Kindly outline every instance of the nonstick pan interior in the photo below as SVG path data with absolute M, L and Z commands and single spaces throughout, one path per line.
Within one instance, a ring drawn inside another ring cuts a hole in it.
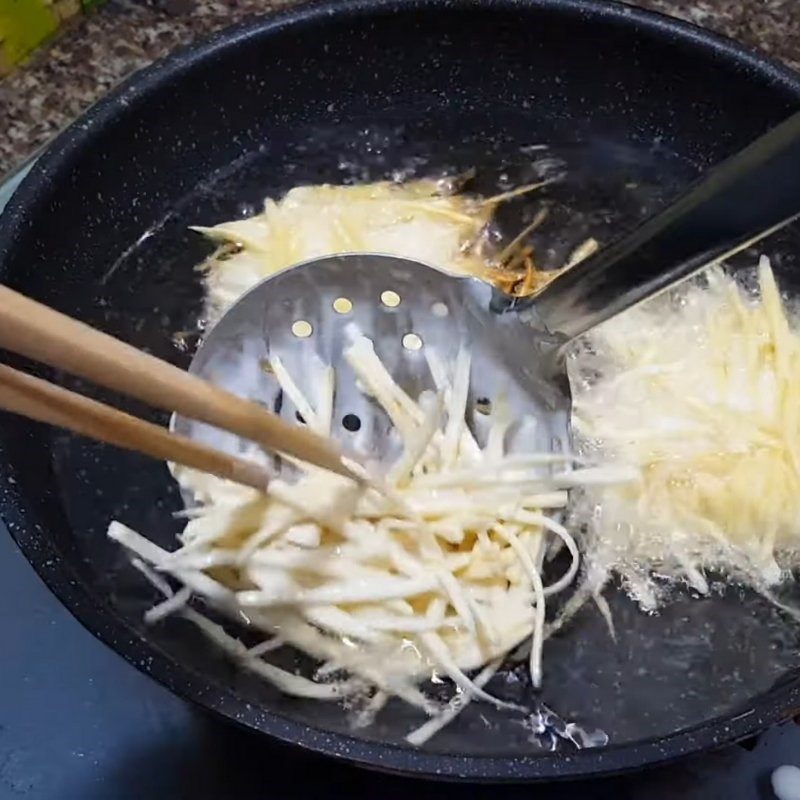
M 387 2 L 317 5 L 242 26 L 135 77 L 61 136 L 26 181 L 0 224 L 0 264 L 3 282 L 180 365 L 202 327 L 200 278 L 194 267 L 210 250 L 188 227 L 251 213 L 267 197 L 303 183 L 346 182 L 477 169 L 475 190 L 488 192 L 563 172 L 564 178 L 502 219 L 510 232 L 546 200 L 554 211 L 535 239 L 542 262 L 554 264 L 589 234 L 605 241 L 662 205 L 705 168 L 731 153 L 800 106 L 798 78 L 696 29 L 624 7 L 590 2 L 508 2 L 484 3 Z M 612 642 L 598 613 L 588 605 L 569 628 L 546 646 L 544 701 L 563 717 L 609 734 L 610 747 L 579 752 L 564 742 L 553 753 L 524 720 L 476 704 L 420 752 L 405 745 L 402 738 L 420 719 L 402 706 L 391 706 L 371 727 L 353 731 L 342 707 L 286 698 L 251 676 L 238 672 L 180 620 L 148 629 L 141 618 L 154 596 L 104 533 L 114 517 L 168 546 L 180 526 L 170 515 L 182 505 L 164 466 L 19 419 L 3 417 L 0 427 L 0 512 L 30 561 L 77 616 L 116 650 L 180 694 L 237 722 L 312 748 L 381 768 L 457 777 L 504 779 L 597 774 L 655 762 L 740 737 L 790 712 L 799 699 L 800 630 L 763 601 L 740 590 L 723 589 L 703 601 L 680 595 L 660 616 L 645 616 L 620 594 L 611 594 L 619 641 Z M 800 236 L 793 229 L 766 244 L 786 288 L 799 285 Z M 521 670 L 502 673 L 491 687 L 511 698 L 526 698 L 529 690 Z M 162 422 L 166 418 L 64 378 L 70 386 Z

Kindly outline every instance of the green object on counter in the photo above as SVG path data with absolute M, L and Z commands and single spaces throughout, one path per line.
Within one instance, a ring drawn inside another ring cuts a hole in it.
M 22 59 L 38 45 L 50 36 L 55 33 L 59 26 L 59 18 L 51 3 L 46 0 L 0 0 L 0 75 Z
M 106 0 L 0 0 L 0 76 L 7 73 L 37 47 L 55 34 L 65 21 L 77 14 L 88 11 L 102 4 Z

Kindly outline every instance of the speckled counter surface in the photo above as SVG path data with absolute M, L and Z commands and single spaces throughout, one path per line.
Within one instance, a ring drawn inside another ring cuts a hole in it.
M 111 0 L 98 12 L 81 20 L 49 47 L 38 53 L 31 62 L 0 83 L 0 177 L 12 170 L 123 78 L 180 46 L 247 17 L 291 4 L 297 0 Z M 800 0 L 640 0 L 637 4 L 694 22 L 725 34 L 800 69 Z

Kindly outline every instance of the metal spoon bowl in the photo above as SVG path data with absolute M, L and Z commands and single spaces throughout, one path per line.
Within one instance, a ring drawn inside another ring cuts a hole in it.
M 480 444 L 484 444 L 496 405 L 505 401 L 514 421 L 506 442 L 509 452 L 559 451 L 567 448 L 568 397 L 543 369 L 555 340 L 535 324 L 535 315 L 492 312 L 493 287 L 476 278 L 455 276 L 411 260 L 388 255 L 366 253 L 337 255 L 308 261 L 270 277 L 251 289 L 226 312 L 199 348 L 190 367 L 192 372 L 264 404 L 287 419 L 297 422 L 299 411 L 282 392 L 270 366 L 278 357 L 313 406 L 317 403 L 324 368 L 333 366 L 336 377 L 332 435 L 341 440 L 346 450 L 367 461 L 388 462 L 400 454 L 401 444 L 382 409 L 360 390 L 343 353 L 358 334 L 370 338 L 390 375 L 412 398 L 437 389 L 430 361 L 449 373 L 461 347 L 467 347 L 471 357 L 471 377 L 468 404 L 469 422 Z M 201 423 L 178 417 L 173 421 L 176 431 L 233 453 L 247 453 L 250 444 Z

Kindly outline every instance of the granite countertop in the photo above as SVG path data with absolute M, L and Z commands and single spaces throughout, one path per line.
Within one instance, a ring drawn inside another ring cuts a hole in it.
M 127 75 L 187 43 L 247 17 L 292 4 L 295 0 L 110 0 L 99 12 L 82 18 L 51 45 L 40 51 L 29 63 L 0 82 L 0 177 L 12 171 L 95 101 Z M 800 0 L 641 0 L 632 3 L 679 17 L 730 36 L 800 70 Z

